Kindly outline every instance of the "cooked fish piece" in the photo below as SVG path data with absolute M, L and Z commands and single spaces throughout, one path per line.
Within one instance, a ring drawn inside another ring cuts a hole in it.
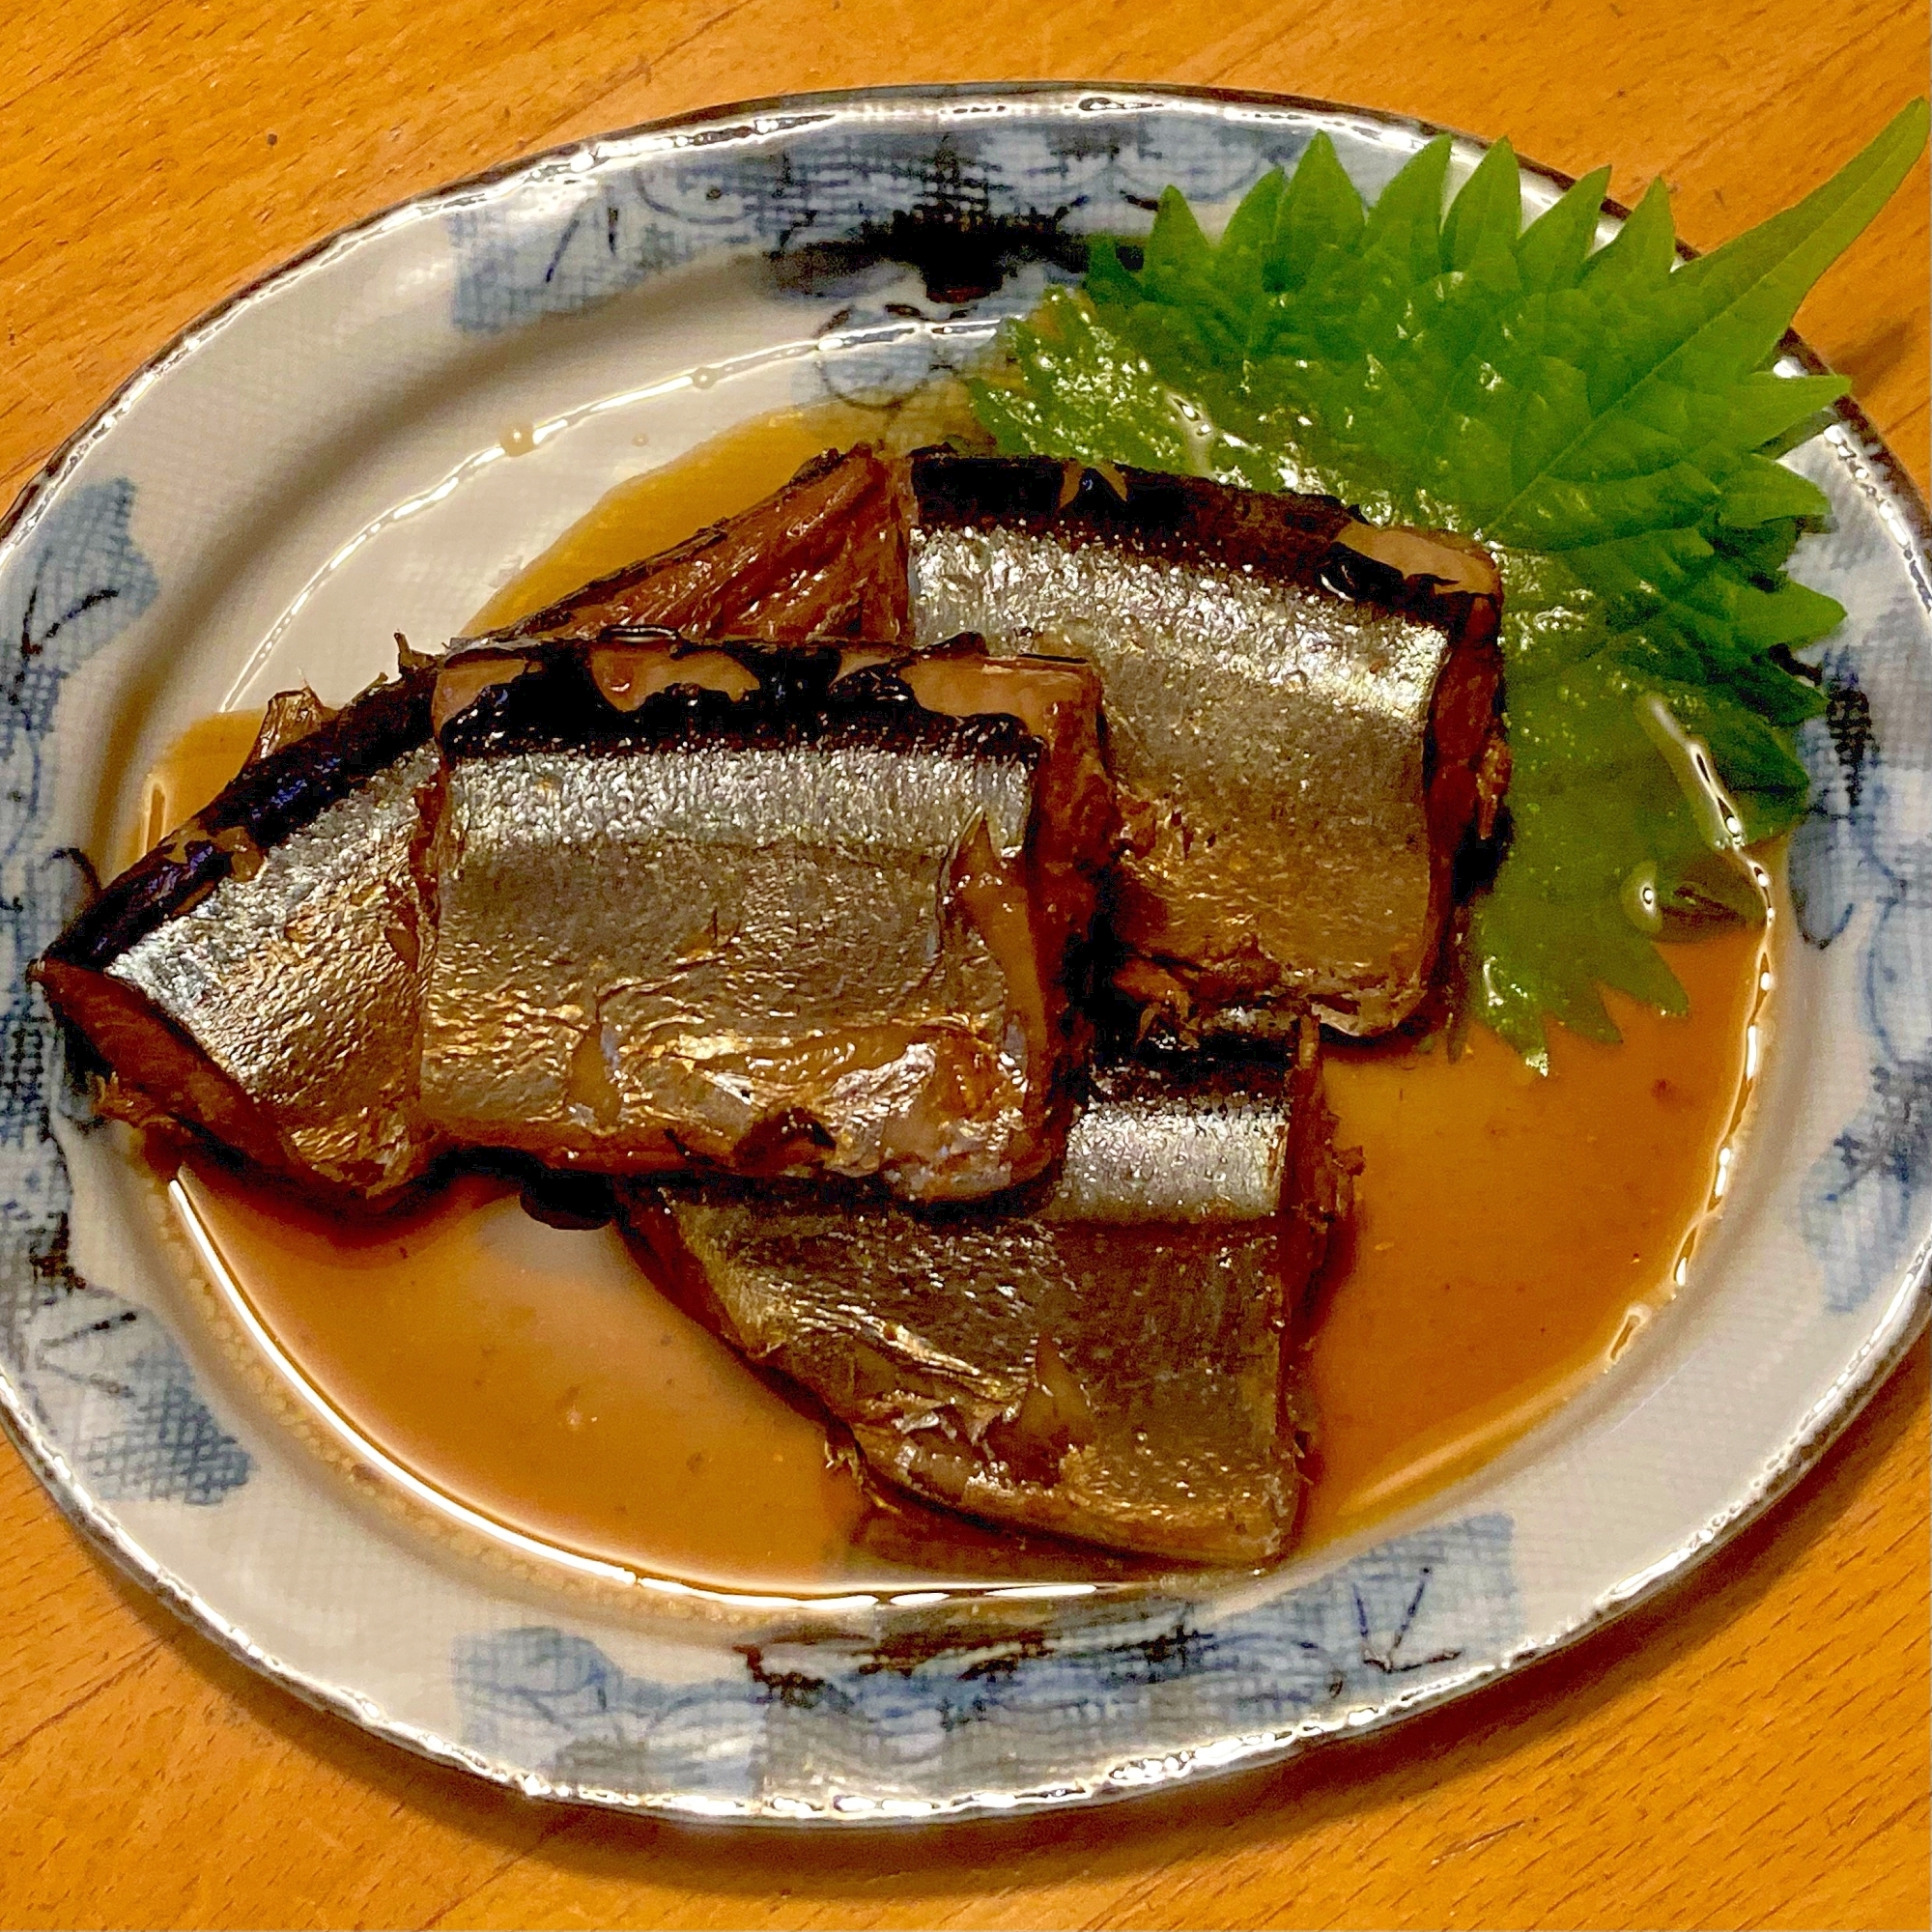
M 1185 1031 L 1269 1033 L 1308 1003 L 1345 1034 L 1377 1035 L 1407 1018 L 1428 989 L 1451 905 L 1454 860 L 1469 836 L 1487 837 L 1507 772 L 1498 724 L 1500 579 L 1480 547 L 1442 533 L 1372 527 L 1330 499 L 1269 495 L 1130 469 L 1100 472 L 1054 461 L 968 458 L 931 450 L 913 457 L 912 623 L 919 639 L 978 631 L 993 651 L 1060 650 L 1088 659 L 1101 674 L 1113 769 L 1135 838 L 1116 883 L 1114 928 L 1134 956 L 1116 983 Z
M 876 1176 L 912 1198 L 974 1198 L 1035 1175 L 1057 1151 L 1065 1081 L 1085 1041 L 1065 987 L 1068 957 L 1094 918 L 1096 875 L 1117 842 L 1112 792 L 1097 752 L 1097 684 L 1087 666 L 1036 659 L 993 661 L 965 646 L 933 654 L 697 646 L 661 638 L 462 657 L 447 668 L 437 702 L 447 784 L 431 857 L 439 912 L 425 1002 L 420 1092 L 428 1115 L 451 1140 L 524 1150 L 553 1163 L 645 1172 L 703 1162 L 745 1174 Z
M 1255 1565 L 1280 1555 L 1293 1531 L 1302 1481 L 1293 1329 L 1346 1193 L 1311 1056 L 1288 1074 L 1245 1067 L 1103 1075 L 1071 1125 L 1061 1171 L 1020 1202 L 946 1210 L 677 1186 L 626 1191 L 626 1219 L 674 1298 L 756 1364 L 801 1383 L 849 1432 L 869 1472 L 886 1483 L 1003 1526 L 1043 1530 L 1125 1550 L 1205 1562 Z
M 421 1174 L 440 1143 L 415 1103 L 420 969 L 428 913 L 410 859 L 419 838 L 418 795 L 437 770 L 429 724 L 433 678 L 421 672 L 376 686 L 332 716 L 309 698 L 278 703 L 260 742 L 269 747 L 208 808 L 109 885 L 32 969 L 53 1007 L 87 1037 L 114 1075 L 108 1105 L 134 1118 L 171 1117 L 273 1170 L 330 1188 L 381 1197 Z
M 616 628 L 662 626 L 694 638 L 796 642 L 821 639 L 895 642 L 908 638 L 906 547 L 909 519 L 905 465 L 863 445 L 843 454 L 831 450 L 807 465 L 779 492 L 737 516 L 705 528 L 673 549 L 597 581 L 492 638 L 499 642 L 589 638 Z

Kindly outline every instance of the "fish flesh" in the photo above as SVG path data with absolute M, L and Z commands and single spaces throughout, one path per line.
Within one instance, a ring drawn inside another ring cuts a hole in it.
M 375 686 L 332 715 L 307 695 L 290 695 L 272 707 L 255 756 L 215 801 L 111 883 L 31 970 L 52 1006 L 84 1035 L 112 1072 L 107 1106 L 138 1121 L 177 1120 L 271 1170 L 327 1189 L 382 1198 L 414 1179 L 435 1158 L 442 1140 L 418 1108 L 416 1080 L 422 960 L 429 915 L 412 857 L 422 837 L 419 797 L 437 774 L 430 725 L 434 676 L 421 670 Z
M 1109 753 L 1133 839 L 1113 882 L 1112 925 L 1128 957 L 1115 981 L 1156 1021 L 1190 1035 L 1280 1033 L 1308 1002 L 1341 1033 L 1373 1037 L 1412 1015 L 1431 984 L 1453 899 L 1454 866 L 1466 838 L 1488 837 L 1508 773 L 1500 727 L 1499 576 L 1481 547 L 1439 532 L 1370 526 L 1333 499 L 1257 493 L 1195 479 L 1035 459 L 976 458 L 931 449 L 912 457 L 911 618 L 915 640 L 978 632 L 994 653 L 1034 649 L 1076 655 L 1094 665 L 1103 684 Z
M 34 976 L 112 1073 L 104 1104 L 144 1125 L 174 1119 L 268 1168 L 322 1188 L 380 1199 L 416 1179 L 448 1146 L 481 1143 L 596 1168 L 716 1159 L 737 1171 L 880 1171 L 912 1193 L 982 1192 L 1037 1171 L 1056 1148 L 1065 1072 L 1085 1049 L 1065 974 L 1094 915 L 1097 873 L 1118 840 L 1112 789 L 1098 754 L 1095 684 L 1087 667 L 954 651 L 707 649 L 625 636 L 600 644 L 462 652 L 367 692 L 336 715 L 302 692 L 273 701 L 249 766 L 212 805 L 112 884 L 36 965 Z M 514 1119 L 561 1026 L 573 1043 L 552 1115 Z M 624 810 L 715 815 L 699 837 L 667 836 L 631 870 L 646 827 Z M 562 840 L 546 856 L 526 838 L 493 855 L 491 828 L 542 823 Z M 670 786 L 566 802 L 616 773 Z M 864 946 L 897 948 L 869 1008 Z M 505 1008 L 535 992 L 540 978 L 555 1009 Z M 438 726 L 461 752 L 446 771 Z M 571 879 L 601 897 L 573 903 Z M 510 671 L 526 678 L 503 708 Z M 668 976 L 648 994 L 637 973 Z
M 959 633 L 982 634 L 993 651 L 1074 652 L 1102 673 L 1111 760 L 1136 836 L 1111 885 L 1111 923 L 1125 955 L 1113 980 L 1151 1026 L 1193 1037 L 1290 1032 L 1307 1000 L 1339 1031 L 1371 1037 L 1405 1022 L 1425 999 L 1440 956 L 1460 853 L 1490 837 L 1508 774 L 1500 724 L 1499 577 L 1482 548 L 1443 532 L 1370 526 L 1334 499 L 1253 492 L 1191 478 L 927 449 L 904 461 L 866 447 L 817 458 L 777 495 L 674 549 L 586 586 L 497 638 L 589 637 L 616 622 L 672 624 L 689 636 L 829 637 L 931 643 Z
M 1196 1064 L 1102 1070 L 1070 1126 L 1062 1166 L 1017 1202 L 940 1209 L 732 1187 L 628 1184 L 622 1191 L 626 1223 L 673 1298 L 759 1367 L 802 1385 L 847 1433 L 874 1479 L 1004 1527 L 1039 1530 L 1121 1549 L 1198 1562 L 1255 1565 L 1279 1557 L 1292 1534 L 1302 1486 L 1303 1416 L 1295 1336 L 1335 1217 L 1347 1210 L 1348 1178 L 1333 1154 L 1310 1029 L 1292 1068 Z
M 429 862 L 438 911 L 425 985 L 420 1091 L 426 1114 L 452 1142 L 518 1149 L 554 1164 L 639 1173 L 708 1164 L 745 1175 L 876 1177 L 910 1199 L 973 1198 L 1025 1180 L 1057 1152 L 1067 1076 L 1086 1045 L 1065 976 L 1094 914 L 1097 875 L 1119 840 L 1111 787 L 1097 749 L 1097 682 L 1086 665 L 1035 658 L 993 660 L 968 644 L 928 652 L 692 645 L 676 639 L 620 637 L 594 643 L 466 653 L 446 666 L 435 707 L 446 775 Z
M 617 628 L 664 627 L 692 638 L 754 639 L 789 643 L 818 639 L 896 642 L 908 638 L 906 539 L 910 521 L 905 464 L 863 445 L 843 454 L 831 450 L 805 465 L 790 482 L 751 509 L 704 529 L 670 550 L 611 574 L 488 638 L 497 643 L 593 637 Z

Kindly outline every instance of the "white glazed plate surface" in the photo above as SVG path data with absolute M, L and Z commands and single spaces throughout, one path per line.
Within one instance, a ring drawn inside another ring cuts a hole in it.
M 1142 230 L 1168 183 L 1212 212 L 1324 129 L 1371 195 L 1434 130 L 1352 109 L 1171 90 L 994 89 L 886 91 L 736 107 L 564 151 L 406 206 L 335 239 L 199 324 L 129 384 L 24 496 L 0 545 L 0 616 L 12 657 L 0 803 L 0 933 L 11 952 L 0 1090 L 0 1400 L 20 1447 L 74 1520 L 209 1635 L 292 1690 L 405 1745 L 534 1794 L 694 1815 L 857 1820 L 1000 1810 L 1092 1799 L 1286 1752 L 1441 1701 L 1568 1641 L 1682 1571 L 1795 1480 L 1897 1360 L 1924 1321 L 1932 1195 L 1932 613 L 1924 510 L 1856 412 L 1789 460 L 1828 492 L 1836 526 L 1801 546 L 1794 572 L 1848 608 L 1822 659 L 1833 709 L 1804 737 L 1818 801 L 1793 841 L 1773 1037 L 1730 1194 L 1683 1292 L 1591 1391 L 1483 1471 L 1406 1515 L 1272 1573 L 1106 1601 L 1079 1590 L 999 1592 L 970 1607 L 876 1600 L 721 1615 L 671 1591 L 578 1579 L 504 1553 L 495 1563 L 358 1493 L 234 1365 L 188 1251 L 165 1241 L 123 1133 L 89 1117 L 23 969 L 71 916 L 108 826 L 127 822 L 140 774 L 190 721 L 307 681 L 335 702 L 393 666 L 392 633 L 441 639 L 613 483 L 771 410 L 835 395 L 880 403 L 972 356 L 1066 268 L 1016 258 L 994 293 L 961 303 L 877 246 L 895 215 L 975 207 L 1034 241 Z M 1527 214 L 1563 185 L 1526 167 Z M 1460 141 L 1452 180 L 1482 152 Z

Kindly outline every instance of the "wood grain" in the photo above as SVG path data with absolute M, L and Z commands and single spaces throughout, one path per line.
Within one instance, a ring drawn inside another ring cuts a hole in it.
M 14 1457 L 1 1451 L 0 1920 L 8 1925 L 1419 1926 L 1915 1926 L 1928 1923 L 1928 1376 L 1923 1347 L 1800 1491 L 1663 1602 L 1520 1678 L 1389 1736 L 1197 1791 L 1019 1826 L 839 1838 L 692 1831 L 530 1806 L 405 1757 L 256 1682 L 89 1555 Z M 227 292 L 340 224 L 459 174 L 586 132 L 737 98 L 894 80 L 1023 76 L 1198 82 L 1352 99 L 1492 135 L 1573 174 L 1610 157 L 1621 199 L 1663 174 L 1688 239 L 1709 245 L 1803 193 L 1925 83 L 1925 1 L 1825 7 L 1794 0 L 1286 0 L 1236 10 L 1133 0 L 990 0 L 955 10 L 883 0 L 358 0 L 319 10 L 297 0 L 42 0 L 0 16 L 0 493 L 14 489 L 145 355 Z M 1927 474 L 1927 197 L 1923 167 L 1800 318 L 1924 486 Z

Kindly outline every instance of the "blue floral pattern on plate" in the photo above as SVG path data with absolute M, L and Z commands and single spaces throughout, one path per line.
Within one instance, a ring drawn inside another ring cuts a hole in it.
M 1923 1236 L 1924 1200 L 1932 1179 L 1932 742 L 1927 738 L 1926 584 L 1909 575 L 1874 611 L 1854 614 L 1820 657 L 1827 714 L 1805 727 L 1802 749 L 1813 782 L 1813 805 L 1790 844 L 1789 880 L 1800 931 L 1806 944 L 1821 950 L 1847 943 L 1859 948 L 1858 1008 L 1870 1054 L 1868 1097 L 1816 1163 L 1800 1205 L 1800 1225 L 1823 1266 L 1827 1306 L 1839 1315 L 1861 1309 Z M 1851 537 L 1842 526 L 1826 543 L 1834 552 Z
M 1047 235 L 1138 230 L 1165 185 L 1178 185 L 1199 204 L 1236 195 L 1271 167 L 1292 167 L 1310 137 L 1299 128 L 1262 123 L 1197 130 L 1182 125 L 1156 129 L 1144 115 L 1122 114 L 1097 94 L 1072 123 L 1013 121 L 952 128 L 936 140 L 924 129 L 849 127 L 838 116 L 800 112 L 713 131 L 686 156 L 597 170 L 597 180 L 575 189 L 575 170 L 555 169 L 549 185 L 565 206 L 547 222 L 486 202 L 453 212 L 449 226 L 459 264 L 453 317 L 463 330 L 497 331 L 550 315 L 570 314 L 719 249 L 766 251 L 813 287 L 833 285 L 845 247 L 889 242 L 895 215 L 1009 224 L 1036 254 Z M 791 137 L 779 146 L 735 143 L 732 135 L 770 126 Z
M 1009 1787 L 1033 1764 L 1050 1768 L 1059 1737 L 1097 1727 L 1141 1739 L 1154 1759 L 1206 1736 L 1270 1737 L 1362 1707 L 1462 1667 L 1468 1653 L 1502 1654 L 1521 1633 L 1508 1518 L 1489 1514 L 1395 1538 L 1254 1610 L 1214 1618 L 1206 1604 L 1138 1605 L 1131 1618 L 1054 1638 L 1037 1630 L 897 1648 L 820 1635 L 742 1646 L 737 1671 L 685 1684 L 624 1671 L 589 1637 L 546 1626 L 458 1637 L 451 1661 L 467 1744 L 490 1756 L 541 1765 L 559 1785 L 690 1794 L 752 1807 L 809 1790 L 830 1804 L 848 1795 Z
M 93 875 L 82 855 L 48 843 L 53 783 L 48 755 L 56 708 L 65 680 L 142 614 L 159 594 L 156 574 L 130 535 L 135 485 L 122 478 L 78 489 L 52 507 L 24 560 L 0 580 L 0 624 L 14 653 L 0 741 L 7 786 L 0 802 L 0 939 L 8 953 L 7 1004 L 0 1018 L 0 1154 L 8 1196 L 0 1208 L 0 1358 L 54 1436 L 67 1444 L 80 1477 L 100 1500 L 217 1502 L 248 1478 L 250 1459 L 202 1400 L 178 1345 L 153 1315 L 81 1279 L 69 1261 L 71 1187 L 51 1122 L 57 1105 L 79 1132 L 96 1125 L 65 1077 L 57 1028 L 23 974 L 81 902 Z

